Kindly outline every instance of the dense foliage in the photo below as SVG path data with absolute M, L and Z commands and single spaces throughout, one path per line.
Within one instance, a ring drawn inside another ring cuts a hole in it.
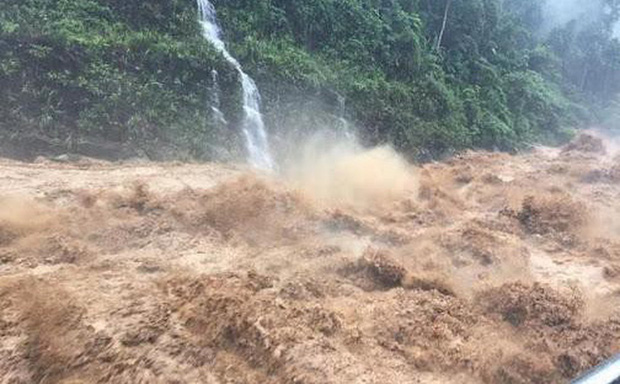
M 216 142 L 215 131 L 206 106 L 212 84 L 211 70 L 216 69 L 220 74 L 224 111 L 231 116 L 239 115 L 239 85 L 236 73 L 215 50 L 207 45 L 201 37 L 194 3 L 182 0 L 137 1 L 111 0 L 3 0 L 0 8 L 0 130 L 14 134 L 36 133 L 61 140 L 74 147 L 81 136 L 98 136 L 119 142 L 154 142 L 161 139 L 187 149 L 195 156 L 211 153 L 209 145 Z
M 309 129 L 345 117 L 356 124 L 368 142 L 389 142 L 413 157 L 433 156 L 468 147 L 515 149 L 536 141 L 563 139 L 570 128 L 590 123 L 620 90 L 620 42 L 612 37 L 613 27 L 619 16 L 620 0 L 606 0 L 600 17 L 585 21 L 574 21 L 545 32 L 541 0 L 214 0 L 231 49 L 258 84 L 262 92 L 267 122 L 271 130 L 284 133 L 293 129 Z M 56 138 L 95 134 L 120 141 L 163 140 L 191 149 L 193 155 L 211 155 L 225 131 L 234 132 L 240 117 L 238 76 L 226 61 L 201 38 L 194 0 L 2 0 L 0 16 L 0 131 L 36 131 Z M 222 130 L 209 107 L 216 85 L 211 74 L 214 69 L 219 73 L 220 103 L 229 127 Z

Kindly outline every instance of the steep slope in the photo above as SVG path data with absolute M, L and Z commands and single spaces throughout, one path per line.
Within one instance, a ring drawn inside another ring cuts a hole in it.
M 542 32 L 542 1 L 526 0 L 427 1 L 319 0 L 310 3 L 302 0 L 214 1 L 223 29 L 223 41 L 261 91 L 267 129 L 275 137 L 322 128 L 341 128 L 351 121 L 368 144 L 389 143 L 410 158 L 431 159 L 469 148 L 512 150 L 540 142 L 567 141 L 572 128 L 589 124 L 620 90 L 620 42 L 612 37 L 611 27 L 620 15 L 616 1 L 606 1 L 610 10 L 588 24 L 570 23 L 548 34 Z M 126 144 L 130 150 L 108 153 L 109 157 L 147 156 L 152 159 L 188 158 L 219 159 L 243 158 L 244 117 L 242 87 L 257 105 L 249 83 L 216 47 L 202 40 L 197 3 L 191 0 L 85 0 L 63 1 L 41 0 L 3 0 L 0 15 L 0 154 L 16 157 L 73 152 L 102 157 L 101 141 Z M 21 153 L 13 148 L 28 148 L 32 153 Z

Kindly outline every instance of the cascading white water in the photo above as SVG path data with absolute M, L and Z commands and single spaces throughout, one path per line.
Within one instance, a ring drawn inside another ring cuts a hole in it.
M 355 136 L 351 130 L 351 126 L 349 122 L 346 118 L 346 98 L 340 94 L 336 94 L 338 106 L 337 112 L 338 124 L 338 129 L 341 135 L 352 142 L 356 140 Z
M 212 70 L 212 86 L 210 90 L 211 96 L 209 102 L 209 106 L 213 112 L 212 120 L 216 126 L 224 126 L 228 124 L 223 113 L 222 113 L 220 109 L 221 105 L 221 91 L 219 86 L 218 73 L 216 70 Z
M 270 170 L 274 170 L 274 162 L 270 152 L 267 134 L 260 110 L 260 94 L 254 80 L 243 71 L 240 64 L 227 50 L 225 44 L 221 38 L 221 29 L 218 24 L 214 6 L 207 0 L 197 0 L 199 9 L 200 20 L 203 30 L 203 35 L 217 49 L 221 52 L 228 62 L 232 64 L 240 74 L 243 93 L 243 107 L 244 111 L 243 130 L 246 140 L 246 145 L 250 164 L 261 169 Z

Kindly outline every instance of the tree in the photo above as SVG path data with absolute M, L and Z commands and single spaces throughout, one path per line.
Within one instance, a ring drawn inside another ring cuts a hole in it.
M 441 29 L 439 35 L 437 39 L 437 44 L 436 48 L 438 51 L 441 46 L 441 41 L 442 43 L 444 33 L 446 28 L 447 20 L 452 0 L 446 0 L 446 2 L 443 19 Z

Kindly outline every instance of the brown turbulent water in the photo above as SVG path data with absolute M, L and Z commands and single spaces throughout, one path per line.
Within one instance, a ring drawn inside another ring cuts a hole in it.
M 239 166 L 208 164 L 113 164 L 84 159 L 73 163 L 0 161 L 0 383 L 525 383 L 564 383 L 620 350 L 620 159 L 596 137 L 584 135 L 563 149 L 541 148 L 525 155 L 469 152 L 444 162 L 413 168 L 385 148 L 320 159 L 308 156 L 286 170 L 284 179 L 255 174 Z

